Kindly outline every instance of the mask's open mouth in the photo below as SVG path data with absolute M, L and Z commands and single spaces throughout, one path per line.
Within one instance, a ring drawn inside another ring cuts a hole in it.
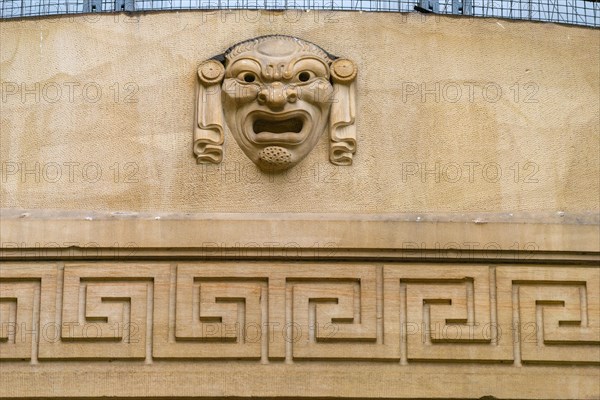
M 302 119 L 295 117 L 278 121 L 276 120 L 269 120 L 261 118 L 254 121 L 253 126 L 253 130 L 255 134 L 266 133 L 280 134 L 287 133 L 301 133 L 304 123 Z
M 309 114 L 301 110 L 294 110 L 296 111 L 281 113 L 273 113 L 261 111 L 253 112 L 247 117 L 244 125 L 247 137 L 252 141 L 256 143 L 267 144 L 298 144 L 304 141 L 310 131 L 312 125 Z

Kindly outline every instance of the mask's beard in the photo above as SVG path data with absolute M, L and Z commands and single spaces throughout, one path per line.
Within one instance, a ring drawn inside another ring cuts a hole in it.
M 268 146 L 263 149 L 259 152 L 259 156 L 260 168 L 271 171 L 280 171 L 286 169 L 290 167 L 292 163 L 292 155 L 290 151 L 285 148 L 277 146 Z

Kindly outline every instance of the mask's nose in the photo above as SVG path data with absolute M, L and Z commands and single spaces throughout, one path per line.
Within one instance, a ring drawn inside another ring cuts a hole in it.
M 274 110 L 278 110 L 283 108 L 287 102 L 295 102 L 297 99 L 297 94 L 296 89 L 287 87 L 280 82 L 273 82 L 273 83 L 262 88 L 258 94 L 258 101 L 260 105 L 265 105 Z

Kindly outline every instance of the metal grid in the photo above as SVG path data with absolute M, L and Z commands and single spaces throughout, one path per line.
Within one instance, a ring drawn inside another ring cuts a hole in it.
M 600 1 L 578 0 L 224 0 L 223 0 L 0 0 L 0 18 L 10 18 L 98 12 L 177 10 L 262 9 L 271 10 L 292 9 L 315 10 L 342 10 L 365 11 L 403 12 L 419 11 L 440 14 L 469 15 L 477 17 L 493 17 L 524 20 L 541 21 L 600 27 Z

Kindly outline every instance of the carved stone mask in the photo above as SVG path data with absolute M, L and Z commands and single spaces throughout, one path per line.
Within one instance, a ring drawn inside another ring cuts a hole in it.
M 198 162 L 220 162 L 222 158 L 223 128 L 223 115 L 232 134 L 240 147 L 249 158 L 263 170 L 278 171 L 292 167 L 303 159 L 314 147 L 328 123 L 331 138 L 330 159 L 336 165 L 351 165 L 356 146 L 354 123 L 354 81 L 356 74 L 356 65 L 348 59 L 338 59 L 313 44 L 294 37 L 276 35 L 260 37 L 234 45 L 223 54 L 201 64 L 198 70 L 199 82 L 197 93 L 197 104 L 194 149 Z

